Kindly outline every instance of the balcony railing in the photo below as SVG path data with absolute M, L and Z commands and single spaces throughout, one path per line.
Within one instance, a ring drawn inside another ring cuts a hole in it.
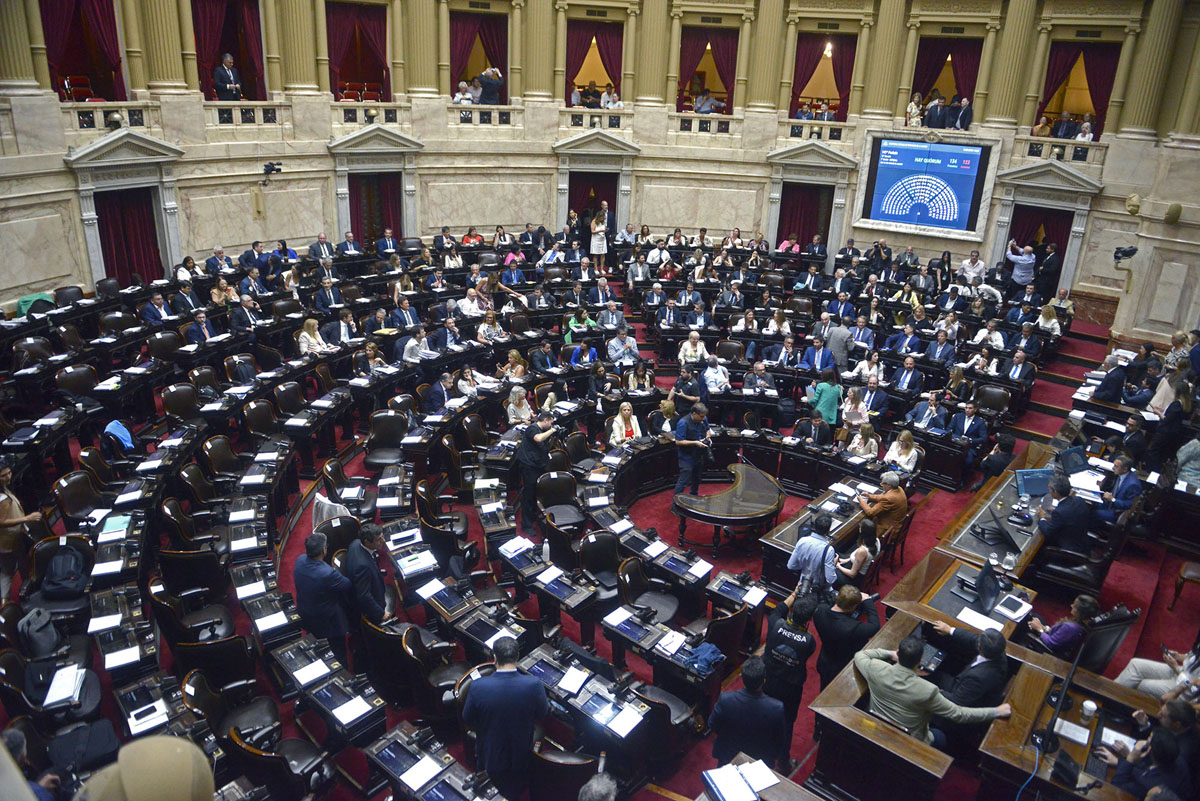
M 514 106 L 464 105 L 448 104 L 447 109 L 450 126 L 489 126 L 501 128 L 508 127 L 524 127 L 524 107 Z
M 616 135 L 623 131 L 630 132 L 633 124 L 633 111 L 622 109 L 595 109 L 579 107 L 570 107 L 559 110 L 559 129 L 567 129 L 572 133 L 578 133 L 587 130 L 600 128 Z
M 375 122 L 388 125 L 396 125 L 406 121 L 408 106 L 403 104 L 367 102 L 338 102 L 332 104 L 333 118 L 334 125 L 355 125 Z
M 833 122 L 806 120 L 785 120 L 780 123 L 779 138 L 799 141 L 806 140 L 819 140 L 833 144 L 850 142 L 853 138 L 855 125 L 843 122 Z
M 98 101 L 94 102 L 69 102 L 61 104 L 64 128 L 67 133 L 68 144 L 75 146 L 91 141 L 107 133 L 111 128 L 127 127 L 155 136 L 162 136 L 161 108 L 157 102 L 143 101 Z M 120 120 L 110 123 L 108 119 L 114 112 L 120 115 Z
M 1100 167 L 1104 165 L 1108 145 L 1104 143 L 1019 135 L 1014 140 L 1013 159 L 1032 160 L 1057 160 L 1072 166 L 1085 166 Z
M 668 116 L 669 122 L 668 132 L 675 134 L 692 134 L 730 136 L 741 136 L 744 119 L 741 115 L 711 114 L 699 114 L 692 112 L 670 112 Z

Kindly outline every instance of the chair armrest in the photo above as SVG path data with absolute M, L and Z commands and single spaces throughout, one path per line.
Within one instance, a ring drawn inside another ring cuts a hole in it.
M 648 586 L 667 593 L 673 589 L 672 585 L 665 580 L 655 577 L 650 577 L 648 580 Z
M 1051 546 L 1041 549 L 1040 554 L 1045 556 L 1047 562 L 1053 561 L 1061 565 L 1070 566 L 1080 566 L 1094 563 L 1096 561 L 1090 555 L 1056 547 Z
M 247 743 L 260 750 L 270 750 L 266 746 L 271 746 L 278 742 L 281 737 L 281 724 L 278 722 L 274 722 L 267 726 L 245 732 L 240 732 Z
M 444 641 L 436 641 L 426 646 L 429 651 L 439 658 L 445 659 L 455 652 L 458 647 L 457 643 Z
M 257 692 L 257 682 L 254 678 L 234 681 L 227 684 L 220 688 L 222 695 L 229 694 L 231 698 L 236 699 L 240 702 L 248 701 L 251 696 Z

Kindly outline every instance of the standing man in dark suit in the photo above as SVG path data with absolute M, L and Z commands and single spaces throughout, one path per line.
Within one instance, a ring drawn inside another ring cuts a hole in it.
M 943 129 L 947 127 L 947 121 L 948 111 L 945 105 L 945 97 L 939 97 L 936 104 L 931 105 L 926 113 L 924 121 L 924 127 L 935 129 Z
M 242 99 L 242 81 L 239 71 L 233 66 L 234 60 L 232 54 L 224 53 L 221 65 L 215 68 L 213 74 L 213 82 L 218 101 L 237 101 Z
M 323 560 L 327 550 L 327 537 L 322 533 L 314 532 L 305 539 L 305 553 L 299 556 L 294 564 L 294 579 L 296 602 L 303 627 L 314 637 L 327 640 L 331 650 L 343 666 L 348 667 L 346 643 L 346 636 L 349 631 L 345 605 L 352 589 L 351 581 Z
M 951 110 L 950 119 L 946 127 L 958 130 L 964 131 L 968 130 L 973 120 L 973 108 L 971 107 L 969 99 L 965 97 L 961 99 L 958 110 Z
M 951 419 L 950 430 L 951 435 L 956 438 L 966 438 L 971 442 L 967 452 L 966 469 L 968 474 L 973 470 L 978 450 L 986 444 L 988 439 L 987 425 L 976 415 L 977 407 L 973 401 L 968 401 L 964 406 L 965 411 L 957 414 Z
M 787 764 L 789 757 L 786 748 L 789 740 L 783 702 L 765 694 L 763 688 L 766 677 L 766 668 L 762 659 L 756 656 L 747 659 L 742 668 L 743 689 L 721 693 L 709 718 L 709 726 L 716 735 L 713 745 L 713 756 L 721 766 L 729 762 L 741 751 L 754 759 L 763 759 L 768 765 Z
M 610 242 L 618 229 L 615 212 L 610 209 L 607 200 L 600 201 L 600 211 L 605 214 L 606 224 L 606 236 Z
M 537 533 L 535 522 L 537 518 L 537 480 L 548 469 L 550 440 L 554 436 L 553 415 L 545 410 L 537 414 L 532 424 L 526 426 L 522 433 L 521 441 L 516 454 L 516 460 L 521 474 L 522 484 L 521 507 L 521 530 L 530 535 Z
M 857 587 L 847 583 L 839 589 L 835 603 L 831 606 L 820 606 L 812 616 L 821 645 L 817 662 L 817 668 L 820 678 L 820 686 L 823 690 L 850 661 L 855 653 L 865 645 L 879 630 L 880 626 L 874 596 L 864 598 Z
M 520 800 L 525 794 L 536 722 L 548 714 L 549 704 L 542 682 L 535 677 L 516 671 L 519 652 L 516 640 L 505 635 L 492 645 L 496 668 L 493 674 L 475 679 L 471 684 L 462 713 L 464 722 L 476 732 L 476 769 L 485 771 L 503 797 Z
M 1069 480 L 1064 475 L 1057 475 L 1052 477 L 1049 483 L 1049 494 L 1051 499 L 1058 502 L 1051 511 L 1047 511 L 1047 504 L 1043 503 L 1037 509 L 1038 529 L 1043 535 L 1048 545 L 1086 555 L 1092 549 L 1087 535 L 1092 519 L 1092 509 L 1086 501 L 1072 494 Z
M 1125 370 L 1119 363 L 1118 358 L 1114 355 L 1110 355 L 1105 358 L 1102 366 L 1106 372 L 1104 377 L 1093 393 L 1093 399 L 1110 403 L 1120 403 L 1122 399 L 1122 394 L 1126 380 Z
M 1056 295 L 1061 274 L 1062 263 L 1056 243 L 1049 243 L 1046 247 L 1046 254 L 1041 264 L 1036 271 L 1035 285 L 1037 294 L 1044 298 L 1052 298 Z
M 387 618 L 384 580 L 376 556 L 385 543 L 381 528 L 373 524 L 364 524 L 360 529 L 358 537 L 346 550 L 344 565 L 345 572 L 352 584 L 356 610 L 372 624 L 381 625 Z

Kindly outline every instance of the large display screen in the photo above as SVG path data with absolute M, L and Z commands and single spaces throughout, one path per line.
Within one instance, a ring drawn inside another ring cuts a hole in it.
M 991 147 L 886 139 L 875 139 L 863 212 L 863 216 L 873 220 L 961 230 L 975 229 L 983 183 Z

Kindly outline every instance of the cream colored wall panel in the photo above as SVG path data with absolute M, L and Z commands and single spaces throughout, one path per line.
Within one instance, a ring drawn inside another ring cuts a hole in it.
M 766 189 L 747 189 L 675 183 L 657 183 L 647 181 L 637 183 L 632 215 L 635 226 L 643 224 L 650 226 L 653 231 L 666 235 L 675 227 L 689 228 L 689 233 L 701 226 L 708 228 L 711 235 L 718 239 L 734 227 L 740 227 L 744 232 L 762 228 L 766 221 L 760 220 L 760 193 Z
M 307 246 L 320 230 L 326 230 L 331 241 L 341 241 L 341 232 L 332 231 L 334 214 L 326 210 L 325 193 L 319 186 L 293 187 L 284 184 L 277 184 L 261 192 L 261 202 L 255 200 L 255 190 L 207 195 L 194 195 L 185 188 L 179 190 L 185 253 L 205 253 L 217 244 L 227 247 L 227 255 L 236 256 L 230 249 L 245 246 L 256 239 L 285 238 L 293 249 Z
M 0 221 L 0 243 L 3 243 L 4 258 L 0 260 L 0 284 L 3 288 L 5 299 L 14 299 L 27 294 L 70 284 L 80 284 L 90 290 L 91 280 L 82 280 L 83 267 L 71 255 L 83 249 L 71 247 L 56 250 L 56 258 L 46 258 L 46 243 L 75 242 L 75 225 L 67 216 L 70 212 L 69 204 L 64 204 L 58 208 L 8 209 L 3 212 Z
M 469 177 L 419 177 L 419 235 L 428 236 L 439 232 L 442 225 L 449 225 L 457 238 L 469 227 L 474 225 L 485 238 L 490 239 L 497 224 L 515 235 L 523 231 L 525 222 L 544 224 L 552 230 L 557 230 L 553 220 L 555 186 L 551 177 L 540 180 L 516 180 L 516 175 L 472 173 Z

